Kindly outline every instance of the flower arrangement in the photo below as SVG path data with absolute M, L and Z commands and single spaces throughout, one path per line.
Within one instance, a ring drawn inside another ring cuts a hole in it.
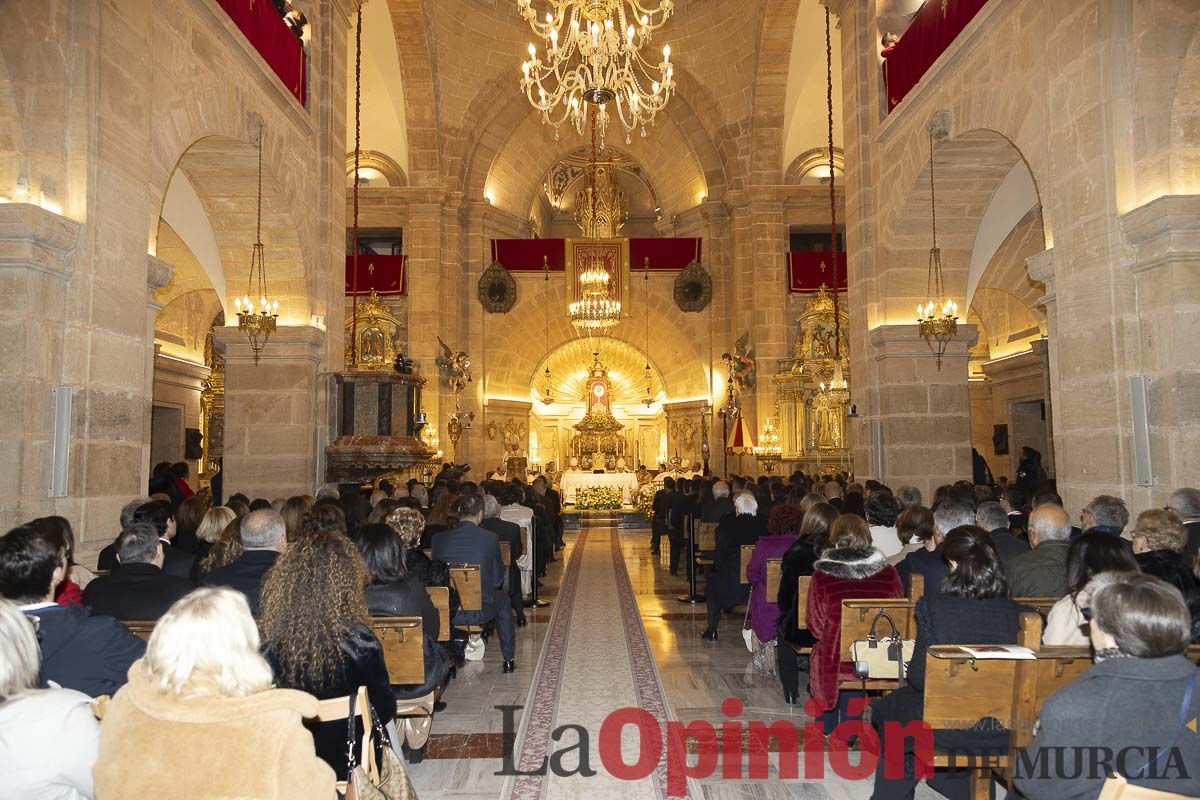
M 645 517 L 648 521 L 652 521 L 654 513 L 653 508 L 653 500 L 655 492 L 655 488 L 653 484 L 647 484 L 640 489 L 635 506 L 636 511 Z
M 584 510 L 590 509 L 617 510 L 622 507 L 622 492 L 620 488 L 614 487 L 598 486 L 581 488 L 577 491 L 575 505 L 577 509 Z

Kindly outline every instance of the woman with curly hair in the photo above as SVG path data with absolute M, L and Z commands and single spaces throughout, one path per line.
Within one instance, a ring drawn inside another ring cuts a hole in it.
M 351 695 L 359 686 L 366 686 L 374 716 L 386 725 L 393 719 L 396 708 L 381 645 L 371 629 L 364 589 L 368 581 L 367 570 L 354 544 L 342 534 L 309 535 L 290 545 L 267 575 L 262 586 L 260 624 L 263 636 L 263 654 L 272 667 L 278 686 L 306 691 L 320 699 Z M 346 723 L 332 722 L 318 726 L 315 733 L 316 753 L 334 768 L 339 780 L 346 779 Z
M 219 507 L 227 509 L 232 514 L 221 514 L 222 518 L 229 518 L 216 540 L 211 546 L 206 556 L 199 563 L 198 574 L 205 574 L 229 565 L 235 561 L 243 554 L 244 550 L 240 529 L 241 520 L 240 516 L 233 516 L 236 512 L 227 507 Z M 220 509 L 212 509 L 209 513 L 216 513 Z M 210 522 L 206 516 L 206 523 Z

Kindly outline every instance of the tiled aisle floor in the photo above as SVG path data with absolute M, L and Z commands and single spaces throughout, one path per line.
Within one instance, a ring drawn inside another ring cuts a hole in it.
M 673 711 L 681 721 L 708 720 L 715 724 L 728 719 L 720 712 L 721 701 L 735 696 L 745 704 L 744 721 L 790 719 L 801 727 L 807 720 L 799 707 L 785 707 L 777 679 L 755 675 L 740 634 L 741 621 L 728 616 L 722 620 L 719 643 L 709 644 L 698 637 L 704 626 L 704 607 L 682 604 L 675 598 L 687 589 L 686 581 L 669 576 L 665 563 L 649 553 L 649 531 L 621 530 L 620 545 L 653 654 Z M 421 798 L 500 798 L 505 776 L 494 774 L 501 770 L 503 715 L 495 706 L 525 704 L 533 678 L 552 608 L 527 612 L 530 625 L 518 630 L 517 669 L 513 675 L 501 675 L 498 642 L 490 643 L 484 661 L 465 665 L 446 693 L 448 709 L 435 717 L 429 758 L 408 768 Z M 871 795 L 871 780 L 852 782 L 833 776 L 827 765 L 825 779 L 812 781 L 782 781 L 775 770 L 777 755 L 772 753 L 770 776 L 767 780 L 724 780 L 717 776 L 700 782 L 704 797 L 709 799 L 742 798 L 757 800 L 865 800 Z M 566 548 L 551 567 L 543 595 L 553 599 L 575 539 L 568 535 Z M 941 797 L 923 785 L 918 787 L 917 798 Z M 597 662 L 597 682 L 605 681 L 606 664 Z

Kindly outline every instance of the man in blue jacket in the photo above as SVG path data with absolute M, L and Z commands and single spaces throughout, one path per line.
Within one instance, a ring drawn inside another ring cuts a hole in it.
M 452 527 L 435 535 L 432 540 L 432 558 L 452 564 L 479 564 L 482 610 L 460 611 L 452 620 L 454 625 L 486 625 L 494 621 L 500 641 L 504 673 L 512 673 L 515 667 L 515 636 L 514 617 L 509 598 L 503 590 L 504 572 L 497 535 L 480 527 L 484 511 L 484 500 L 480 493 L 465 494 L 459 499 L 455 510 L 458 522 Z
M 84 609 L 57 605 L 53 600 L 57 586 L 63 581 L 67 568 L 64 544 L 36 529 L 24 526 L 13 529 L 0 539 L 0 595 L 15 603 L 36 623 L 42 656 L 42 679 L 93 696 L 112 694 L 126 682 L 130 665 L 145 654 L 145 643 L 112 617 L 92 616 Z

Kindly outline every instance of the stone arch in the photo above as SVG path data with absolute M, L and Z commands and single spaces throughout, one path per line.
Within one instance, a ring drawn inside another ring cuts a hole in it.
M 528 397 L 531 378 L 540 368 L 547 354 L 578 338 L 565 316 L 565 289 L 561 276 L 553 277 L 548 284 L 539 277 L 520 276 L 517 304 L 498 326 L 493 319 L 485 319 L 485 368 L 489 383 L 479 388 L 489 396 Z M 670 399 L 709 398 L 709 355 L 701 346 L 708 330 L 708 313 L 686 315 L 675 306 L 669 291 L 651 289 L 648 309 L 652 323 L 648 348 L 645 335 L 647 304 L 644 288 L 632 286 L 628 317 L 615 329 L 612 338 L 645 353 L 656 370 Z M 548 327 L 544 319 L 547 307 L 550 311 Z
M 316 266 L 318 249 L 316 238 L 319 227 L 316 206 L 297 203 L 297 199 L 315 196 L 307 184 L 317 179 L 317 174 L 305 160 L 302 147 L 296 146 L 295 118 L 278 113 L 271 105 L 262 116 L 247 110 L 260 106 L 251 93 L 230 82 L 213 82 L 189 88 L 188 102 L 164 103 L 151 111 L 155 127 L 151 137 L 147 180 L 149 249 L 155 251 L 158 225 L 170 180 L 193 146 L 210 139 L 204 148 L 227 146 L 244 172 L 247 153 L 253 153 L 260 128 L 263 136 L 264 195 L 270 194 L 279 205 L 276 213 L 285 215 L 301 254 L 306 309 L 316 301 L 317 287 L 322 279 Z M 311 311 L 300 314 L 298 309 L 293 321 L 307 325 Z
M 456 186 L 470 197 L 481 197 L 486 176 L 500 151 L 527 117 L 538 118 L 512 76 L 503 74 L 481 87 L 469 105 L 462 127 L 447 145 L 446 160 L 448 180 L 458 179 Z M 665 116 L 677 129 L 702 168 L 709 198 L 723 197 L 730 183 L 730 165 L 735 163 L 736 147 L 722 137 L 716 104 L 706 90 L 683 68 L 677 65 L 674 72 L 678 90 L 666 108 Z M 560 142 L 576 138 L 573 132 L 561 134 Z M 623 146 L 624 138 L 618 135 L 611 141 L 616 146 Z
M 430 29 L 424 3 L 419 1 L 383 0 L 388 6 L 400 61 L 400 66 L 404 87 L 405 122 L 407 128 L 410 177 L 412 186 L 435 186 L 442 182 L 442 148 L 444 144 L 439 125 L 439 98 L 435 63 L 431 55 Z
M 651 393 L 657 399 L 665 389 L 661 369 L 640 345 L 617 338 L 606 339 L 600 359 L 609 371 L 609 376 L 613 383 L 612 399 L 614 403 L 626 405 L 639 402 L 644 392 L 644 366 L 648 363 L 651 369 Z M 529 378 L 530 393 L 536 393 L 544 382 L 544 371 L 548 364 L 557 368 L 552 371 L 556 402 L 573 404 L 581 403 L 586 373 L 592 356 L 589 342 L 582 339 L 569 339 L 550 351 L 538 362 Z M 565 364 L 579 369 L 580 375 L 563 374 Z
M 794 159 L 785 171 L 784 184 L 799 185 L 809 171 L 823 166 L 827 168 L 829 163 L 829 149 L 825 147 L 817 147 L 802 152 Z M 840 173 L 844 173 L 845 165 L 843 148 L 835 146 L 833 150 L 833 159 L 834 169 Z
M 251 142 L 213 134 L 193 142 L 179 158 L 175 168 L 183 172 L 199 198 L 213 230 L 226 280 L 226 290 L 235 297 L 254 292 L 248 289 L 250 253 L 256 231 L 257 149 Z M 306 266 L 297 227 L 292 217 L 286 181 L 279 181 L 268 167 L 266 148 L 264 144 L 262 240 L 264 244 L 269 293 L 280 301 L 280 324 L 307 325 L 311 314 L 314 277 Z
M 403 168 L 397 161 L 381 151 L 373 150 L 360 150 L 359 155 L 359 169 L 374 169 L 381 173 L 387 182 L 388 187 L 403 187 L 408 185 L 407 177 Z M 345 167 L 348 185 L 353 185 L 351 177 L 354 171 L 355 154 L 352 149 L 346 156 Z
M 762 10 L 753 88 L 752 123 L 753 133 L 749 172 L 753 184 L 771 185 L 780 183 L 786 133 L 784 129 L 785 107 L 790 57 L 796 18 L 801 0 L 766 0 Z
M 937 234 L 948 297 L 962 301 L 966 298 L 970 260 L 982 221 L 999 187 L 1018 164 L 1025 163 L 1023 153 L 1006 137 L 992 129 L 973 129 L 935 143 L 933 176 L 936 192 Z M 917 303 L 925 297 L 931 236 L 930 179 L 929 145 L 926 139 L 923 162 L 900 202 L 894 205 L 883 226 L 884 261 L 888 266 L 888 291 L 883 300 L 898 318 L 910 318 Z M 1042 206 L 1039 194 L 1037 206 Z
M 1176 87 L 1170 122 L 1170 161 L 1168 168 L 1171 194 L 1200 194 L 1200 27 L 1192 37 Z

